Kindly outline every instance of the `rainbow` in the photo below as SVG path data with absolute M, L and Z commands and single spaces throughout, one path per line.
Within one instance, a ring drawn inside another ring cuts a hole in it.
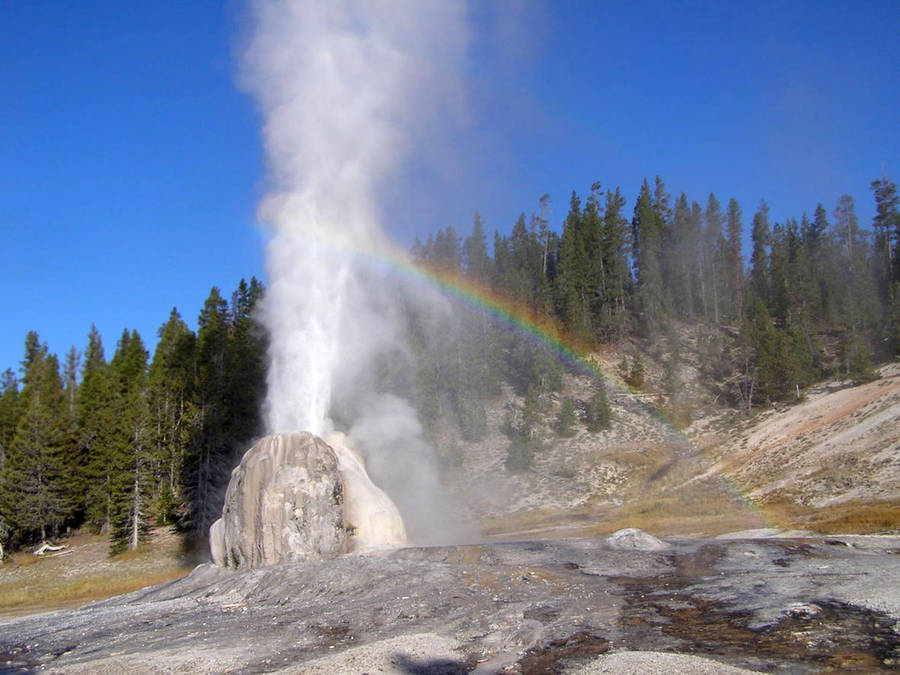
M 577 372 L 601 381 L 614 394 L 631 398 L 641 409 L 664 427 L 682 451 L 699 456 L 706 453 L 670 421 L 661 409 L 642 397 L 636 396 L 638 392 L 614 372 L 604 369 L 600 362 L 582 342 L 570 335 L 554 319 L 536 312 L 529 304 L 508 297 L 485 285 L 462 275 L 458 270 L 414 262 L 407 251 L 386 238 L 368 250 L 353 250 L 335 238 L 328 241 L 316 241 L 324 253 L 342 257 L 350 254 L 356 261 L 437 291 L 452 299 L 486 314 L 499 324 L 507 327 L 546 349 Z M 723 481 L 726 491 L 732 500 L 743 505 L 766 527 L 779 527 L 777 520 L 763 510 L 761 505 L 747 497 L 747 490 L 743 489 L 735 479 L 725 474 L 718 474 Z
M 486 313 L 499 323 L 508 327 L 547 349 L 578 372 L 596 379 L 616 393 L 629 396 L 646 413 L 666 428 L 683 450 L 699 455 L 706 454 L 688 436 L 671 422 L 660 408 L 642 397 L 635 396 L 638 392 L 614 372 L 604 369 L 599 360 L 573 336 L 566 333 L 558 323 L 549 317 L 536 313 L 530 305 L 508 297 L 487 286 L 463 275 L 457 270 L 439 266 L 413 262 L 407 252 L 391 244 L 382 253 L 381 262 L 402 277 L 427 285 L 464 304 Z M 720 476 L 730 497 L 743 505 L 761 521 L 765 527 L 780 527 L 775 519 L 758 503 L 748 498 L 747 493 L 734 479 L 723 472 Z

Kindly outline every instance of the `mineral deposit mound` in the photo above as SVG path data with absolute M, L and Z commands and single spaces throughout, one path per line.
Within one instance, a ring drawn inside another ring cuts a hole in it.
M 371 482 L 361 459 L 349 446 L 341 434 L 329 435 L 330 444 L 309 432 L 271 434 L 257 442 L 245 455 L 233 472 L 226 493 L 222 516 L 210 529 L 210 546 L 213 559 L 218 566 L 246 569 L 287 562 L 322 560 L 353 551 L 395 546 L 405 542 L 405 530 L 399 511 L 387 495 Z

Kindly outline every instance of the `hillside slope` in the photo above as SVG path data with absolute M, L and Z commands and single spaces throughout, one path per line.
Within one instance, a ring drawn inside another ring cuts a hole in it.
M 552 427 L 565 396 L 580 405 L 590 397 L 591 378 L 567 375 L 562 392 L 545 396 L 532 466 L 526 471 L 511 474 L 505 464 L 510 441 L 501 429 L 504 416 L 523 407 L 522 399 L 509 390 L 489 404 L 490 430 L 484 439 L 469 444 L 459 440 L 459 466 L 444 468 L 445 480 L 464 514 L 483 534 L 507 537 L 534 536 L 593 536 L 627 526 L 641 527 L 662 535 L 714 535 L 734 530 L 767 527 L 844 532 L 875 532 L 900 528 L 900 363 L 883 367 L 881 379 L 859 386 L 834 381 L 812 388 L 800 404 L 759 411 L 749 418 L 733 410 L 714 410 L 682 432 L 656 406 L 663 398 L 610 386 L 613 428 L 592 435 L 581 424 L 573 438 L 559 438 Z
M 795 406 L 765 411 L 731 429 L 722 430 L 722 419 L 703 420 L 690 430 L 697 444 L 712 461 L 710 468 L 697 479 L 719 474 L 734 481 L 746 495 L 784 525 L 803 526 L 840 531 L 873 531 L 895 529 L 900 525 L 900 364 L 891 364 L 881 369 L 881 379 L 858 386 L 843 382 L 830 382 L 811 389 L 804 401 Z

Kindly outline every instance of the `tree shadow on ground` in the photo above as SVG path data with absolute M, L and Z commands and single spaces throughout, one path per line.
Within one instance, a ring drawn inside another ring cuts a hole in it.
M 398 654 L 392 659 L 399 671 L 411 675 L 463 675 L 473 670 L 473 665 L 462 661 L 450 659 L 416 660 L 404 654 Z

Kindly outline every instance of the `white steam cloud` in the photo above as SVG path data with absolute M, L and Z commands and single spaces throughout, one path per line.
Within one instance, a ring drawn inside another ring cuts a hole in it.
M 431 449 L 423 440 L 413 408 L 407 402 L 371 390 L 375 360 L 387 352 L 404 353 L 390 281 L 367 261 L 386 249 L 387 240 L 380 224 L 379 193 L 392 176 L 440 126 L 442 116 L 460 106 L 459 72 L 466 47 L 465 6 L 448 0 L 269 0 L 252 3 L 253 28 L 243 62 L 242 82 L 258 101 L 264 121 L 263 136 L 272 188 L 260 206 L 260 217 L 273 228 L 267 255 L 269 285 L 261 314 L 270 334 L 270 363 L 265 414 L 269 432 L 307 430 L 322 435 L 332 430 L 335 401 L 349 402 L 353 417 L 340 421 L 368 452 L 370 469 L 396 500 L 415 537 L 417 510 L 421 521 L 440 508 L 424 506 L 425 492 L 436 488 Z

